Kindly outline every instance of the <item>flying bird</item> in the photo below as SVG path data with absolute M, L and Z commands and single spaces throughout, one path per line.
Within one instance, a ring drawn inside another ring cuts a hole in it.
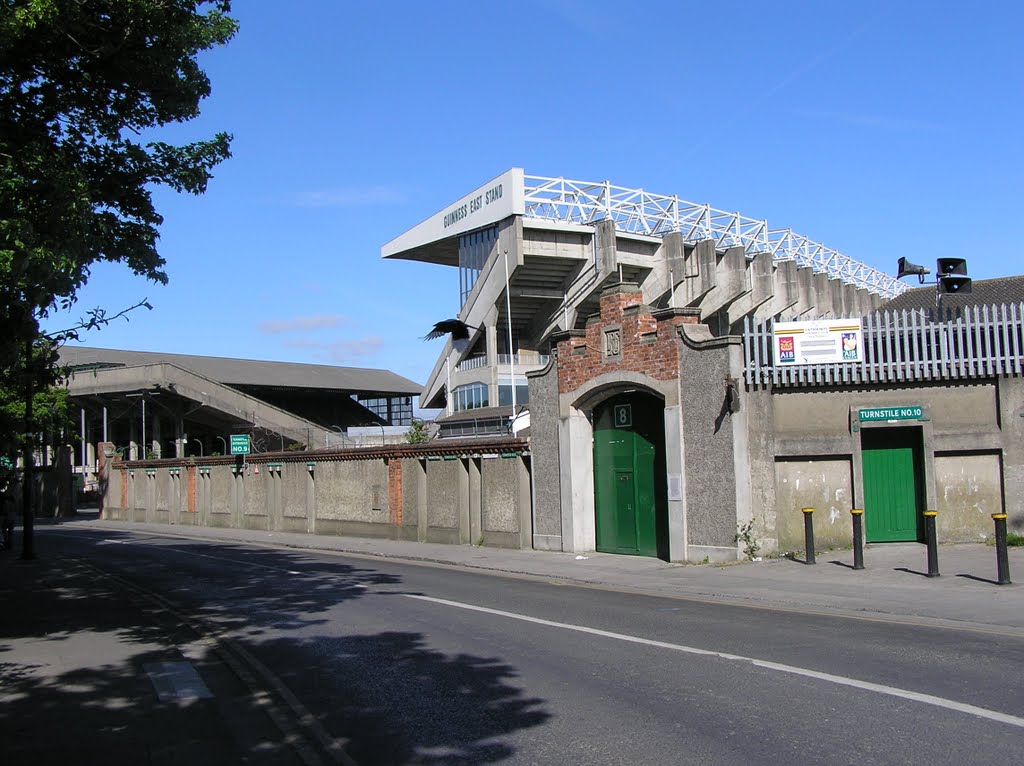
M 423 337 L 423 340 L 433 340 L 441 337 L 450 333 L 453 348 L 460 353 L 465 350 L 470 338 L 470 331 L 474 331 L 479 328 L 472 327 L 455 318 L 441 321 L 435 324 L 432 330 Z

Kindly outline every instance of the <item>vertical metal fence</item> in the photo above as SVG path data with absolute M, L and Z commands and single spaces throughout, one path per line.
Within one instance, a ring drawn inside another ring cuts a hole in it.
M 880 311 L 862 318 L 863 351 L 861 362 L 820 364 L 774 364 L 773 323 L 755 324 L 749 316 L 744 322 L 745 382 L 749 388 L 909 382 L 931 380 L 973 379 L 1021 375 L 1024 370 L 1024 335 L 1022 331 L 1024 304 L 973 306 L 937 315 L 935 311 Z

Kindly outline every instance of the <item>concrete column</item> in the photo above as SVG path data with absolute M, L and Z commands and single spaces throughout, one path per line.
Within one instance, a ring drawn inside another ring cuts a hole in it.
M 154 414 L 151 418 L 147 428 L 149 436 L 147 447 L 148 451 L 152 451 L 158 459 L 162 457 L 161 441 L 162 437 L 159 414 Z
M 677 285 L 682 285 L 686 280 L 685 249 L 680 232 L 670 232 L 663 237 L 663 247 L 669 279 L 669 307 L 677 307 L 685 305 L 685 295 L 680 295 L 677 291 Z
M 669 557 L 671 561 L 688 561 L 686 490 L 686 476 L 684 468 L 683 440 L 681 406 L 666 406 L 664 411 L 666 472 L 668 483 L 668 515 Z
M 125 483 L 125 490 L 122 496 L 126 498 L 125 508 L 126 510 L 125 518 L 129 520 L 134 520 L 134 509 L 138 506 L 137 499 L 138 484 L 144 478 L 144 474 L 139 475 L 138 469 L 128 469 L 123 472 L 127 475 L 127 480 Z
M 694 282 L 695 293 L 694 297 L 703 297 L 716 287 L 718 279 L 716 241 L 708 239 L 698 242 L 695 248 L 695 253 L 699 270 L 697 278 Z
M 428 524 L 427 501 L 427 470 L 428 463 L 424 458 L 418 461 L 420 467 L 420 471 L 417 476 L 417 541 L 421 542 L 425 542 L 427 538 Z
M 460 544 L 470 544 L 474 542 L 471 538 L 471 504 L 469 471 L 466 465 L 466 461 L 459 461 L 460 470 L 458 474 L 458 539 Z M 479 493 L 476 499 L 479 505 Z
M 184 418 L 180 411 L 176 414 L 175 421 L 176 438 L 175 441 L 175 457 L 179 459 L 186 457 L 186 450 L 187 436 L 184 432 Z
M 516 461 L 516 473 L 518 492 L 517 500 L 519 507 L 518 519 L 519 523 L 519 548 L 525 550 L 531 548 L 533 540 L 531 474 L 529 467 L 530 458 L 520 454 Z
M 489 404 L 494 407 L 497 403 L 498 399 L 497 377 L 498 371 L 497 357 L 498 341 L 498 329 L 494 319 L 492 319 L 485 325 L 486 337 L 486 344 L 487 362 L 490 375 L 490 379 L 488 383 L 488 388 Z
M 804 266 L 797 269 L 796 276 L 797 300 L 791 308 L 792 316 L 800 316 L 809 315 L 817 316 L 814 289 L 814 273 L 811 267 Z
M 186 466 L 186 479 L 185 483 L 186 491 L 186 513 L 190 514 L 193 524 L 197 510 L 197 470 L 195 465 Z
M 1008 520 L 1008 530 L 1017 534 L 1024 534 L 1024 516 L 1020 512 L 1024 495 L 1024 383 L 1020 378 L 1003 377 L 997 379 L 997 399 L 1000 419 L 1003 424 L 1002 433 L 1002 485 L 1005 509 L 1012 513 Z
M 232 507 L 231 512 L 232 524 L 235 528 L 242 529 L 244 523 L 245 501 L 244 472 L 232 466 Z
M 138 427 L 134 417 L 129 420 L 129 446 L 127 460 L 136 460 L 140 459 L 139 441 L 138 432 Z
M 307 465 L 306 476 L 306 491 L 305 504 L 307 523 L 307 530 L 310 534 L 314 534 L 316 530 L 316 516 L 317 512 L 316 495 L 316 486 L 315 467 L 311 471 Z
M 474 544 L 482 538 L 481 478 L 481 469 L 480 458 L 468 458 L 465 462 L 468 471 L 469 517 L 470 541 Z
M 595 226 L 594 243 L 599 278 L 618 271 L 618 263 L 616 243 L 616 234 L 613 220 L 600 220 Z
M 812 317 L 835 316 L 834 312 L 832 282 L 829 278 L 828 274 L 824 272 L 814 273 L 813 280 L 814 310 L 812 313 Z
M 559 455 L 561 482 L 562 542 L 563 551 L 574 552 L 594 550 L 596 543 L 593 464 L 593 432 L 591 424 L 583 412 L 572 408 L 568 417 L 559 421 Z

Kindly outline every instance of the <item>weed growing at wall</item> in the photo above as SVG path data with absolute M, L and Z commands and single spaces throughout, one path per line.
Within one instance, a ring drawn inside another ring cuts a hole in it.
M 751 520 L 739 525 L 733 541 L 743 544 L 743 551 L 746 557 L 750 560 L 754 560 L 758 558 L 758 554 L 761 549 L 761 545 L 755 536 L 753 527 L 755 523 Z

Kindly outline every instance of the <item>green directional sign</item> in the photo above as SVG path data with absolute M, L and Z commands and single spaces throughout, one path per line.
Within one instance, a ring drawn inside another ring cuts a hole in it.
M 243 455 L 250 454 L 250 437 L 246 434 L 233 434 L 230 438 L 230 453 L 233 455 Z
M 923 407 L 918 405 L 911 405 L 909 406 L 904 406 L 869 408 L 860 408 L 858 414 L 858 419 L 862 422 L 871 422 L 897 420 L 920 420 L 923 416 Z

